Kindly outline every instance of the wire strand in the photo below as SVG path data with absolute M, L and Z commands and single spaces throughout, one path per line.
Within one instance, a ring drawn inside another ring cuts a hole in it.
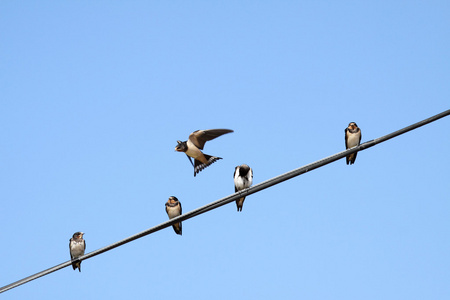
M 386 135 L 366 142 L 358 146 L 338 153 L 309 164 L 272 178 L 252 186 L 239 192 L 230 195 L 193 210 L 148 229 L 124 239 L 99 249 L 86 254 L 78 259 L 85 260 L 103 253 L 170 226 L 174 224 L 194 217 L 232 202 L 241 197 L 250 195 L 282 182 L 303 174 L 343 158 L 350 154 L 367 149 L 378 144 L 425 125 L 447 116 L 450 115 L 450 109 L 441 113 Z M 71 265 L 72 261 L 70 260 L 22 279 L 7 285 L 0 288 L 0 293 L 4 292 L 41 277 Z

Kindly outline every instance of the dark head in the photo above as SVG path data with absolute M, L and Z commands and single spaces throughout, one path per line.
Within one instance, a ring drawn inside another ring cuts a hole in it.
M 172 196 L 170 196 L 168 200 L 169 203 L 171 204 L 175 204 L 179 202 L 177 198 L 178 197 Z
M 358 128 L 357 124 L 354 122 L 350 122 L 348 126 L 348 129 L 352 130 L 356 130 L 354 129 Z
M 177 143 L 178 143 L 176 147 L 175 146 L 175 151 L 182 152 L 186 152 L 187 150 L 187 145 L 186 141 L 184 142 L 182 142 L 178 140 Z
M 250 169 L 250 167 L 248 165 L 244 164 L 242 164 L 239 168 L 239 175 L 242 176 L 246 176 Z
M 84 233 L 82 232 L 77 232 L 73 234 L 73 238 L 76 239 L 84 238 L 83 237 Z

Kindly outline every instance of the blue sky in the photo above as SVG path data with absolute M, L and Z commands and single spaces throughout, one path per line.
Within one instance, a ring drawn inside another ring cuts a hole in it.
M 0 178 L 2 245 L 1 286 L 69 260 L 68 240 L 76 230 L 85 232 L 88 253 L 168 220 L 163 206 L 169 196 L 177 196 L 186 212 L 235 192 L 232 177 L 235 166 L 245 162 L 254 169 L 254 184 L 343 150 L 345 126 L 352 120 L 360 126 L 365 142 L 449 109 L 450 100 L 450 4 L 446 1 L 134 1 L 79 1 L 75 2 L 31 1 L 0 1 L 0 129 Z M 355 165 L 347 166 L 344 159 L 248 197 L 240 214 L 233 203 L 184 222 L 181 238 L 169 228 L 82 262 L 82 273 L 66 268 L 2 294 L 2 299 L 161 299 L 180 297 L 188 299 L 444 299 L 450 298 L 450 188 L 448 176 L 450 161 L 449 117 L 359 153 Z M 229 127 L 235 131 L 206 144 L 205 153 L 224 158 L 193 178 L 193 170 L 185 155 L 173 151 L 177 140 L 186 140 L 192 130 Z

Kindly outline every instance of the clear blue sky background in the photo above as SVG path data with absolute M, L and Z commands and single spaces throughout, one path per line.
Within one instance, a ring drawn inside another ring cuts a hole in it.
M 235 165 L 247 162 L 254 170 L 255 184 L 344 149 L 344 129 L 351 120 L 361 126 L 364 141 L 376 138 L 450 108 L 450 3 L 446 1 L 66 1 L 0 1 L 0 165 L 1 286 L 69 260 L 68 240 L 75 231 L 84 231 L 88 253 L 168 220 L 163 206 L 169 196 L 178 196 L 186 212 L 235 192 L 232 177 Z M 240 214 L 233 203 L 184 222 L 182 238 L 169 228 L 83 262 L 81 273 L 66 268 L 4 293 L 2 299 L 223 299 L 450 299 L 450 157 L 450 118 L 446 118 L 359 153 L 355 165 L 348 166 L 341 160 L 248 197 Z M 193 178 L 193 170 L 185 155 L 173 151 L 177 140 L 185 140 L 193 130 L 227 127 L 236 131 L 206 144 L 205 153 L 224 158 Z

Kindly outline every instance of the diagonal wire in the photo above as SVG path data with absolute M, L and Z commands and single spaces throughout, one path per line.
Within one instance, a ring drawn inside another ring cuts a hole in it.
M 174 224 L 194 217 L 232 202 L 243 196 L 247 196 L 287 180 L 328 164 L 345 157 L 350 154 L 361 151 L 415 129 L 442 118 L 450 115 L 450 109 L 421 121 L 386 135 L 366 142 L 358 146 L 338 153 L 280 175 L 267 180 L 241 191 L 230 195 L 210 203 L 148 229 L 117 242 L 86 254 L 78 259 L 85 260 L 113 249 L 155 232 L 161 230 Z M 0 293 L 4 292 L 38 278 L 46 275 L 71 265 L 71 260 L 65 262 L 22 279 L 7 285 L 0 288 Z

